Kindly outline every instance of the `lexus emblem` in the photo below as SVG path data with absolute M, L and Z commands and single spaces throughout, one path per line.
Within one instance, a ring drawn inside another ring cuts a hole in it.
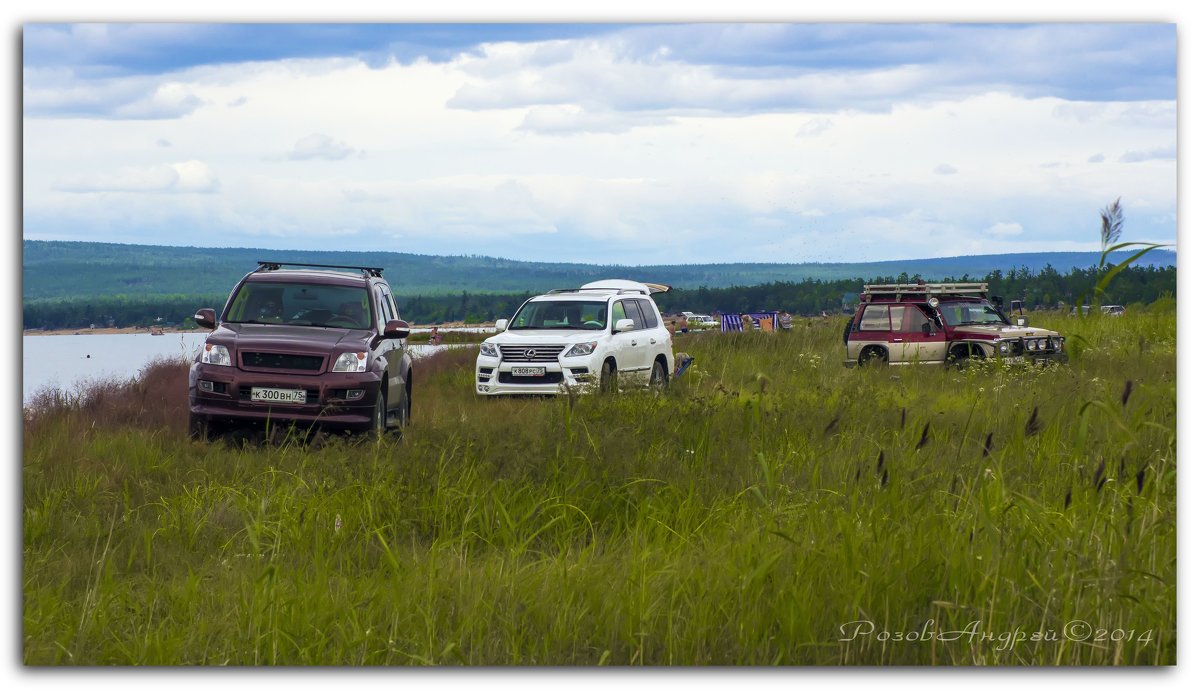
M 532 360 L 537 354 L 536 350 L 532 349 L 528 349 L 524 351 L 525 358 Z

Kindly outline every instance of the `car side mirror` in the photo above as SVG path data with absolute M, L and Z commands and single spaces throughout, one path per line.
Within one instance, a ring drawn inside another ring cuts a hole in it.
M 627 318 L 617 320 L 614 327 L 614 332 L 626 332 L 634 330 L 635 326 L 634 320 Z
M 499 319 L 496 321 L 495 328 L 497 333 L 502 332 L 506 330 L 509 323 L 507 319 Z
M 390 339 L 403 339 L 409 336 L 410 332 L 410 324 L 403 320 L 390 320 L 385 324 L 383 336 Z
M 200 327 L 210 329 L 215 329 L 216 325 L 216 317 L 214 309 L 210 308 L 202 308 L 197 311 L 193 318 L 196 324 Z
M 1020 327 L 1027 326 L 1028 322 L 1027 318 L 1023 316 L 1016 318 L 1016 325 Z

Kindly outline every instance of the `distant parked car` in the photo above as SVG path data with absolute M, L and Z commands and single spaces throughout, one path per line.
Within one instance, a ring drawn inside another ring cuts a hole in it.
M 623 280 L 602 280 L 574 289 L 557 290 L 526 300 L 511 319 L 496 321 L 497 334 L 482 342 L 476 364 L 476 390 L 478 395 L 544 395 L 596 389 L 607 391 L 623 386 L 638 386 L 660 391 L 668 386 L 673 363 L 671 337 L 650 294 L 668 291 L 670 287 Z
M 1100 307 L 1102 315 L 1117 316 L 1124 316 L 1126 311 L 1124 306 L 1120 305 L 1103 305 Z
M 717 328 L 720 325 L 711 315 L 687 314 L 686 319 L 689 330 L 705 330 Z
M 189 372 L 189 429 L 192 436 L 209 439 L 221 428 L 236 424 L 288 424 L 380 433 L 407 425 L 411 413 L 412 359 L 405 344 L 411 326 L 399 318 L 391 290 L 380 268 L 260 262 L 259 268 L 243 277 L 233 290 L 219 318 L 212 308 L 199 309 L 194 318 L 198 325 L 212 330 Z
M 1056 332 L 1027 326 L 1023 316 L 1014 325 L 987 297 L 987 283 L 865 285 L 857 311 L 844 332 L 847 365 L 923 363 L 928 364 L 960 363 L 971 359 L 998 358 L 1007 363 L 1066 362 L 1065 338 Z

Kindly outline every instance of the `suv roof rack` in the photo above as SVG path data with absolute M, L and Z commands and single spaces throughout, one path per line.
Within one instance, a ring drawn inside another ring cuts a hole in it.
M 604 287 L 581 287 L 577 288 L 566 288 L 549 290 L 546 294 L 560 294 L 586 292 L 594 292 L 624 294 L 628 293 L 637 294 L 647 294 L 644 290 L 628 288 Z
M 867 302 L 888 299 L 898 301 L 907 296 L 957 296 L 986 298 L 988 283 L 914 283 L 912 284 L 888 284 L 864 285 L 863 300 Z
M 283 262 L 275 261 L 260 261 L 257 262 L 259 266 L 254 272 L 266 272 L 278 270 L 283 266 L 296 267 L 330 268 L 348 270 L 361 270 L 365 276 L 372 277 L 381 277 L 384 268 L 374 267 L 339 265 Z

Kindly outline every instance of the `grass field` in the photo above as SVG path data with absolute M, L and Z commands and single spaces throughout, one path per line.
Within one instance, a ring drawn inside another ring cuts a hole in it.
M 665 395 L 479 401 L 472 392 L 473 348 L 454 350 L 420 362 L 414 398 L 414 424 L 401 441 L 296 443 L 285 440 L 247 448 L 185 439 L 186 367 L 178 362 L 152 365 L 137 382 L 99 385 L 77 397 L 43 394 L 25 413 L 23 486 L 23 657 L 26 664 L 178 664 L 763 665 L 1170 664 L 1176 663 L 1176 327 L 1173 303 L 1115 318 L 1034 317 L 1034 322 L 1070 335 L 1071 364 L 1039 370 L 847 369 L 842 366 L 841 321 L 802 321 L 792 333 L 690 334 L 676 340 L 697 362 Z

